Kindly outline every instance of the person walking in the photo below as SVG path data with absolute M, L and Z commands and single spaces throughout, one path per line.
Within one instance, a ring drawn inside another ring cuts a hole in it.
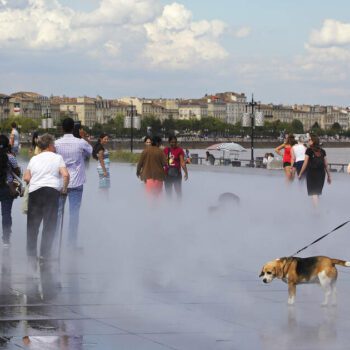
M 92 157 L 98 161 L 97 169 L 99 177 L 99 189 L 106 189 L 110 188 L 110 166 L 109 151 L 105 147 L 109 141 L 109 137 L 106 133 L 102 133 L 99 137 L 97 142 L 93 148 Z
M 306 151 L 305 158 L 302 168 L 299 174 L 299 179 L 301 179 L 303 174 L 307 171 L 306 178 L 308 195 L 312 197 L 312 200 L 315 207 L 318 205 L 319 197 L 322 193 L 324 185 L 325 180 L 325 176 L 327 173 L 327 182 L 331 185 L 331 178 L 325 151 L 320 147 L 319 138 L 315 135 L 311 135 L 309 141 L 309 146 Z
M 14 156 L 17 156 L 19 152 L 19 148 L 20 142 L 19 137 L 19 133 L 17 129 L 17 125 L 16 122 L 12 122 L 11 126 L 12 128 L 9 141 L 11 146 L 11 151 Z
M 158 197 L 162 192 L 163 184 L 165 177 L 165 173 L 164 168 L 167 163 L 165 155 L 163 151 L 159 148 L 161 144 L 161 138 L 158 136 L 154 136 L 152 139 L 152 145 L 145 147 L 144 151 L 141 154 L 139 161 L 137 165 L 137 171 L 136 175 L 143 181 L 145 182 L 146 193 Z
M 299 176 L 301 170 L 305 159 L 305 153 L 307 148 L 305 147 L 304 142 L 304 138 L 300 135 L 297 140 L 298 143 L 292 146 L 291 153 L 291 166 L 292 170 L 296 169 L 295 170 L 298 176 Z
M 55 235 L 56 229 L 60 193 L 66 196 L 69 179 L 69 174 L 65 164 L 61 155 L 55 154 L 54 137 L 49 134 L 44 134 L 38 140 L 38 146 L 42 152 L 31 158 L 23 177 L 24 181 L 29 185 L 29 193 L 27 219 L 27 254 L 33 263 L 36 263 L 37 253 L 37 243 L 40 225 L 43 221 L 42 235 L 40 247 L 40 258 L 48 260 L 51 256 L 51 250 Z M 63 186 L 60 185 L 63 178 Z
M 275 147 L 275 152 L 279 155 L 283 157 L 283 166 L 287 182 L 289 182 L 293 181 L 294 177 L 294 172 L 291 166 L 292 161 L 291 156 L 291 149 L 292 147 L 296 142 L 293 134 L 289 134 L 286 138 L 283 144 L 282 144 L 276 148 Z M 281 151 L 284 150 L 283 155 L 282 155 Z
M 13 182 L 14 178 L 13 173 L 20 177 L 20 169 L 18 165 L 17 161 L 15 157 L 11 152 L 11 148 L 8 137 L 4 135 L 0 135 L 0 200 L 1 204 L 2 226 L 2 241 L 4 247 L 8 247 L 10 243 L 10 238 L 12 231 L 12 207 L 15 196 L 11 195 L 9 187 L 9 183 Z
M 169 147 L 166 147 L 164 150 L 167 160 L 166 171 L 165 186 L 165 190 L 168 196 L 172 196 L 173 187 L 179 199 L 182 194 L 182 177 L 181 168 L 184 172 L 184 178 L 186 182 L 188 178 L 188 173 L 186 164 L 184 158 L 184 152 L 182 148 L 178 146 L 177 140 L 176 136 L 169 136 Z
M 68 170 L 70 177 L 70 181 L 68 187 L 69 215 L 68 243 L 72 249 L 77 248 L 77 244 L 79 221 L 79 216 L 83 192 L 83 187 L 86 180 L 84 159 L 90 157 L 92 153 L 92 147 L 84 138 L 77 138 L 73 136 L 74 124 L 74 120 L 71 118 L 67 118 L 62 121 L 63 137 L 55 141 L 56 152 L 62 156 Z M 61 217 L 62 217 L 65 204 L 65 199 L 61 198 L 60 200 L 58 218 L 58 222 L 61 222 Z

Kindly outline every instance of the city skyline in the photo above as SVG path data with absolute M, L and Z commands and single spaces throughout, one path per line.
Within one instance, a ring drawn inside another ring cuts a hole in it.
M 325 1 L 265 1 L 251 0 L 248 4 L 236 1 L 221 0 L 216 2 L 187 0 L 175 2 L 160 0 L 131 0 L 127 2 L 120 0 L 76 0 L 73 5 L 67 0 L 0 0 L 0 54 L 2 77 L 0 84 L 0 93 L 9 93 L 15 91 L 36 91 L 44 95 L 93 96 L 99 95 L 109 98 L 124 96 L 134 96 L 156 98 L 195 98 L 220 91 L 244 92 L 249 97 L 253 93 L 256 98 L 264 103 L 285 104 L 311 104 L 349 106 L 348 99 L 349 94 L 350 23 L 346 16 L 350 6 L 345 0 L 339 0 L 332 4 Z

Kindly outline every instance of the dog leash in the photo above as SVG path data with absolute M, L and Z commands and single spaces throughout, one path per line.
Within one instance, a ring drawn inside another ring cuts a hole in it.
M 350 222 L 350 220 L 349 220 L 347 221 L 346 221 L 340 225 L 334 228 L 334 229 L 318 238 L 306 246 L 299 250 L 295 253 L 292 255 L 288 257 L 291 258 L 303 251 L 307 249 L 307 248 L 320 241 L 324 238 L 331 234 L 332 233 L 338 230 Z
M 284 276 L 284 272 L 286 267 L 287 267 L 287 271 L 289 267 L 293 260 L 292 258 L 296 255 L 305 250 L 309 247 L 318 242 L 332 233 L 338 230 L 350 222 L 350 220 L 348 220 L 336 227 L 334 229 L 318 238 L 312 242 L 288 257 L 287 258 L 286 264 L 283 266 L 282 271 L 283 276 Z

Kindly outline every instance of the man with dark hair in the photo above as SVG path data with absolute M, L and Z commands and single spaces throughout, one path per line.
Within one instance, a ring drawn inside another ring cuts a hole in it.
M 154 136 L 152 139 L 152 145 L 145 148 L 140 157 L 137 167 L 137 175 L 141 180 L 145 182 L 146 192 L 151 195 L 156 197 L 160 195 L 162 191 L 163 186 L 163 182 L 165 178 L 164 166 L 166 165 L 166 160 L 165 155 L 161 149 L 159 148 L 161 144 L 161 138 L 158 136 Z
M 84 159 L 91 156 L 92 152 L 92 146 L 83 138 L 80 139 L 73 136 L 74 124 L 74 120 L 71 118 L 67 118 L 62 121 L 63 136 L 55 142 L 56 152 L 62 156 L 67 167 L 70 177 L 70 181 L 68 187 L 69 213 L 69 224 L 68 241 L 71 248 L 77 248 L 77 241 L 79 221 L 79 215 L 83 191 L 83 186 L 86 180 L 85 171 Z M 66 201 L 61 198 L 59 210 L 59 218 L 61 218 L 65 202 Z M 62 220 L 58 220 L 59 224 Z
M 10 136 L 9 142 L 11 146 L 11 153 L 16 156 L 18 156 L 17 155 L 19 151 L 19 133 L 17 129 L 17 125 L 16 122 L 12 122 L 11 126 L 12 128 Z

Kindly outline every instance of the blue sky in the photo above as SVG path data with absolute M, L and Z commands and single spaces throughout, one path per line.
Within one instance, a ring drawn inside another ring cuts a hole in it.
M 350 93 L 349 75 L 350 67 L 350 4 L 344 0 L 329 1 L 321 0 L 260 0 L 238 1 L 221 0 L 213 1 L 184 0 L 176 2 L 161 0 L 35 0 L 0 0 L 0 67 L 3 76 L 0 82 L 0 92 L 9 93 L 20 90 L 36 91 L 46 95 L 55 94 L 77 96 L 85 95 L 94 96 L 98 94 L 110 98 L 132 95 L 143 97 L 200 97 L 207 93 L 226 91 L 245 92 L 248 96 L 252 93 L 263 102 L 292 104 L 301 103 L 348 106 Z

